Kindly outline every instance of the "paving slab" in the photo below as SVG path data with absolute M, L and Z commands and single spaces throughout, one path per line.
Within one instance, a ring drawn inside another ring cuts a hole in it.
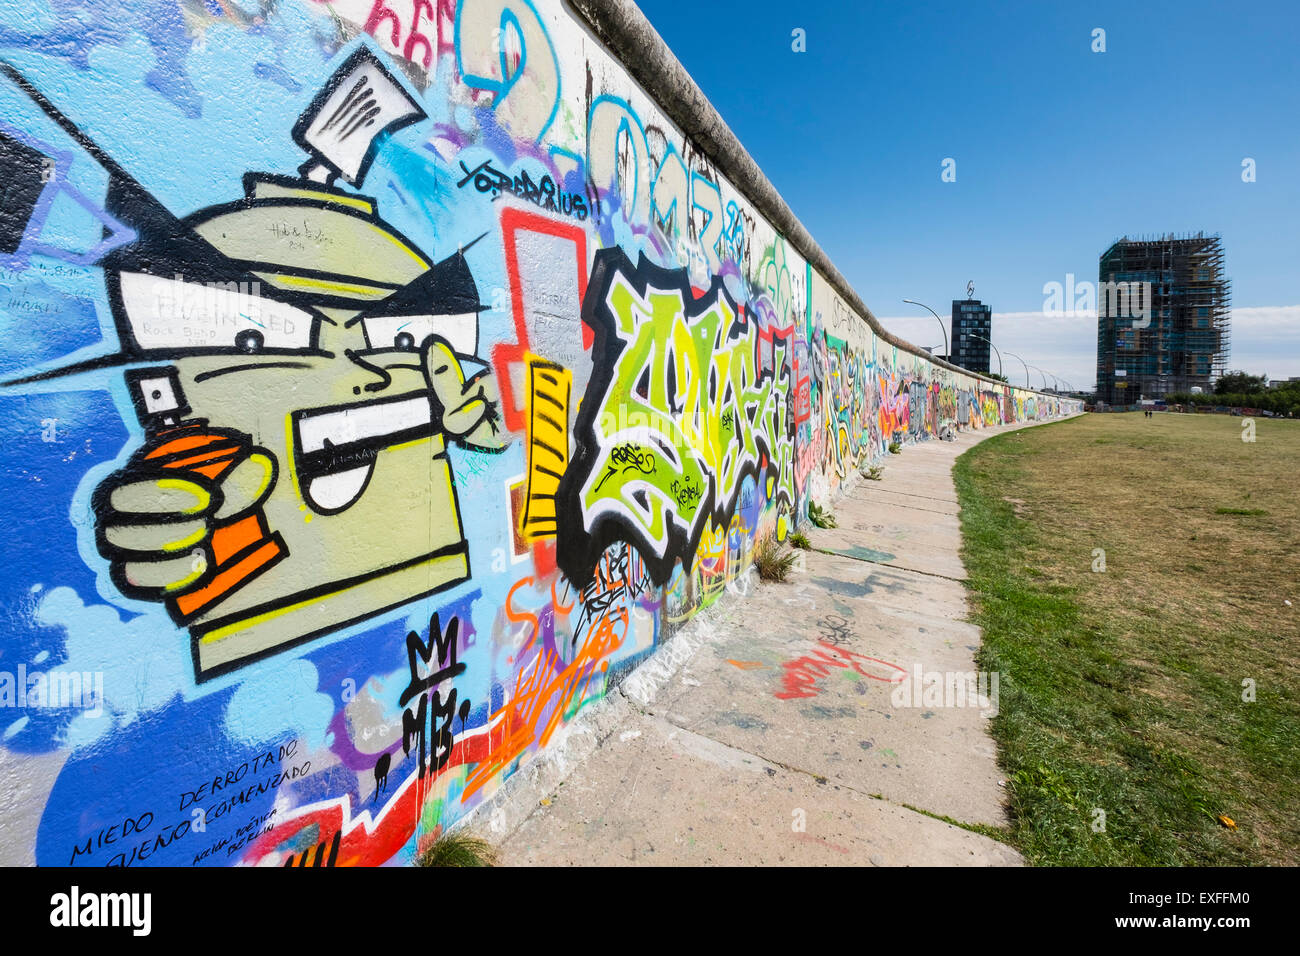
M 969 687 L 977 683 L 973 655 L 978 646 L 978 629 L 957 618 L 965 604 L 961 584 L 948 580 L 885 568 L 839 555 L 809 554 L 805 572 L 787 584 L 763 584 L 747 597 L 715 639 L 702 649 L 666 684 L 648 711 L 676 725 L 777 763 L 829 778 L 860 791 L 971 823 L 1004 824 L 1003 800 L 985 713 Z M 950 675 L 955 687 L 949 697 L 918 691 L 913 673 Z M 784 602 L 792 597 L 813 601 L 812 606 L 789 608 Z M 963 694 L 962 706 L 955 706 L 958 684 Z
M 653 717 L 638 716 L 603 745 L 598 755 L 565 782 L 512 835 L 500 850 L 504 865 L 646 865 L 661 866 L 868 865 L 1014 865 L 1020 861 L 1015 851 L 993 840 L 813 776 L 776 765 Z

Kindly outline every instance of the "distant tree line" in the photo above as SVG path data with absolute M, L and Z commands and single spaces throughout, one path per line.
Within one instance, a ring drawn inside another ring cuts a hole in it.
M 1262 375 L 1256 376 L 1243 371 L 1230 371 L 1216 381 L 1213 393 L 1175 393 L 1166 396 L 1166 403 L 1199 406 L 1225 406 L 1254 408 L 1288 416 L 1300 416 L 1300 382 L 1294 381 L 1284 383 L 1269 389 L 1267 376 Z

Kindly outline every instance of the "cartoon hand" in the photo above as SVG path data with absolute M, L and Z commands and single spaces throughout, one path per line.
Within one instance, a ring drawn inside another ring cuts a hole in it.
M 154 600 L 178 596 L 206 584 L 216 572 L 211 543 L 214 528 L 250 513 L 264 500 L 274 483 L 275 464 L 267 455 L 255 451 L 225 473 L 215 482 L 195 473 L 162 468 L 135 461 L 109 476 L 96 490 L 92 502 L 97 516 L 96 539 L 99 550 L 109 561 L 111 578 L 123 593 L 132 597 Z
M 467 381 L 459 361 L 449 343 L 440 337 L 434 336 L 426 346 L 425 371 L 430 387 L 443 410 L 442 419 L 443 428 L 451 436 L 462 439 L 466 444 L 485 450 L 499 450 L 507 445 L 508 437 L 501 427 L 499 408 L 499 392 L 494 378 L 485 369 Z

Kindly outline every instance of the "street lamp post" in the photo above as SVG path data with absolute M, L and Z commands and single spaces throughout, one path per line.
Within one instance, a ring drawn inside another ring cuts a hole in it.
M 1046 382 L 1047 374 L 1040 368 L 1036 366 L 1028 366 L 1035 370 L 1039 371 L 1042 377 L 1043 385 L 1043 390 L 1045 391 L 1047 387 Z
M 903 299 L 905 303 L 917 305 L 927 309 L 936 319 L 939 322 L 943 336 L 945 353 L 944 357 L 946 361 L 952 361 L 947 335 L 947 331 L 942 319 L 933 309 L 928 306 L 914 300 L 908 299 Z
M 1003 377 L 1003 369 L 1001 355 L 996 346 L 992 343 L 990 339 L 973 332 L 967 332 L 963 334 L 967 334 L 975 338 L 988 342 L 988 343 L 997 355 L 999 367 L 998 375 Z
M 1009 351 L 1007 353 L 1020 360 L 1025 367 L 1026 381 L 1026 388 L 1031 388 L 1028 369 L 1028 366 L 1024 359 L 1015 353 Z

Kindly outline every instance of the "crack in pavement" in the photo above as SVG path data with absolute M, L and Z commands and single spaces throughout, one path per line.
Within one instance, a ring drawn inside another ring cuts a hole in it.
M 927 576 L 941 579 L 960 584 L 965 584 L 966 579 L 954 577 L 936 572 L 926 571 L 901 565 L 875 561 L 841 552 L 823 548 L 814 547 L 810 550 L 827 555 L 844 558 L 868 564 Z
M 934 811 L 893 800 L 881 793 L 874 793 L 837 778 L 833 780 L 827 775 L 815 772 L 754 751 L 745 749 L 703 732 L 676 723 L 669 719 L 668 714 L 642 709 L 632 701 L 633 706 L 644 719 L 657 722 L 668 730 L 670 740 L 673 735 L 688 735 L 702 739 L 726 750 L 796 774 L 807 776 L 820 786 L 834 786 L 910 813 L 947 823 L 972 832 L 981 832 L 971 829 L 972 823 L 951 818 L 953 822 Z
M 956 505 L 959 502 L 954 498 L 947 498 L 935 496 L 921 495 L 893 490 L 888 488 L 881 487 L 873 489 L 870 491 L 920 498 L 928 500 L 939 501 Z M 863 496 L 851 495 L 849 500 L 870 501 L 869 496 Z

